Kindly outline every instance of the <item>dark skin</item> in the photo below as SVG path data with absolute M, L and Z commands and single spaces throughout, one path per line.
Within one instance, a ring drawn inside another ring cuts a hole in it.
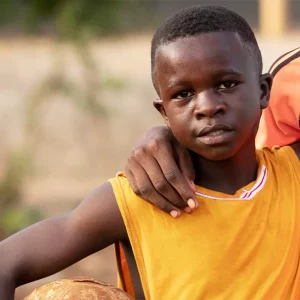
M 188 207 L 189 203 L 188 199 L 194 199 L 196 204 L 193 209 L 197 207 L 197 201 L 194 196 L 194 182 L 207 188 L 231 194 L 248 182 L 250 178 L 255 179 L 257 168 L 254 142 L 260 116 L 260 111 L 255 100 L 259 99 L 261 109 L 266 107 L 272 80 L 268 74 L 259 76 L 252 67 L 255 63 L 254 58 L 250 53 L 239 55 L 239 47 L 233 48 L 233 44 L 228 45 L 228 38 L 222 33 L 217 44 L 210 52 L 210 58 L 206 57 L 205 61 L 195 65 L 193 60 L 187 69 L 183 68 L 176 68 L 171 64 L 181 63 L 187 66 L 190 57 L 198 55 L 197 41 L 187 39 L 164 46 L 160 51 L 160 56 L 155 63 L 165 65 L 165 70 L 157 76 L 156 88 L 161 92 L 161 99 L 154 102 L 156 107 L 163 115 L 168 127 L 155 127 L 144 134 L 140 140 L 128 161 L 126 168 L 126 173 L 134 191 L 143 198 L 176 217 L 180 215 L 180 209 Z M 193 113 L 198 115 L 198 122 L 210 123 L 204 117 L 215 113 L 215 123 L 222 119 L 224 124 L 230 125 L 239 137 L 239 143 L 228 143 L 226 152 L 229 158 L 221 161 L 217 151 L 223 150 L 226 143 L 217 147 L 206 146 L 201 149 L 208 152 L 197 152 L 202 156 L 195 156 L 189 149 L 194 150 L 192 141 L 187 141 L 186 137 L 191 137 L 197 131 L 192 125 Z M 246 110 L 242 110 L 237 124 L 242 120 L 247 126 L 243 127 L 244 132 L 230 122 L 235 122 L 230 116 L 231 108 L 237 108 L 242 103 L 247 105 Z M 222 67 L 228 63 L 217 52 L 221 49 L 225 53 L 232 69 L 229 73 L 223 72 Z M 189 43 L 189 56 L 185 56 L 184 49 L 178 54 L 180 47 L 184 48 Z M 295 143 L 292 147 L 299 157 L 299 143 Z M 181 132 L 186 129 L 185 124 L 191 126 L 189 135 Z M 173 121 L 173 118 L 180 123 L 178 131 Z M 168 56 L 160 62 L 165 50 Z M 226 85 L 216 87 L 223 80 Z M 229 146 L 241 147 L 239 151 Z M 251 125 L 251 121 L 256 118 L 257 122 Z M 167 61 L 171 53 L 173 60 Z M 199 81 L 204 86 L 199 88 Z M 182 107 L 188 108 L 185 112 Z M 181 157 L 179 161 L 174 158 Z M 195 105 L 199 105 L 197 111 Z M 243 101 L 239 102 L 242 97 Z
M 255 138 L 262 110 L 267 107 L 271 82 L 270 75 L 259 76 L 258 72 L 253 71 L 254 56 L 244 49 L 239 39 L 233 33 L 215 33 L 214 35 L 208 34 L 201 35 L 196 39 L 189 38 L 178 40 L 161 48 L 156 61 L 156 69 L 164 72 L 157 72 L 156 79 L 161 98 L 155 102 L 155 106 L 161 113 L 178 142 L 198 155 L 194 155 L 195 183 L 204 187 L 230 194 L 256 179 L 257 164 L 255 150 Z M 202 136 L 201 129 L 215 125 L 216 123 L 225 128 L 224 132 L 213 137 L 209 134 Z M 201 46 L 204 42 L 213 44 L 209 51 Z M 228 174 L 225 178 L 223 174 Z
M 194 161 L 196 173 L 196 183 L 213 189 L 231 193 L 255 179 L 257 164 L 255 157 L 254 137 L 261 110 L 267 104 L 271 82 L 270 76 L 260 76 L 253 71 L 254 59 L 242 45 L 236 35 L 226 32 L 206 34 L 183 41 L 178 40 L 160 48 L 157 57 L 156 82 L 161 98 L 154 103 L 180 143 L 197 154 Z M 13 299 L 14 289 L 18 286 L 51 275 L 88 256 L 116 242 L 129 240 L 111 185 L 106 183 L 93 192 L 73 211 L 67 214 L 40 222 L 14 235 L 0 243 L 0 299 Z M 208 125 L 215 122 L 231 127 L 231 133 L 218 132 L 218 137 L 199 137 L 199 133 Z M 219 182 L 227 168 L 226 185 Z M 240 171 L 240 164 L 249 169 L 245 174 Z M 237 76 L 241 82 L 235 85 L 230 84 L 237 81 Z M 232 75 L 232 69 L 241 75 Z M 182 175 L 180 171 L 181 181 L 187 174 Z M 213 181 L 209 182 L 206 178 L 212 178 L 213 173 Z M 179 155 L 179 161 L 184 157 Z M 246 134 L 248 138 L 241 137 Z

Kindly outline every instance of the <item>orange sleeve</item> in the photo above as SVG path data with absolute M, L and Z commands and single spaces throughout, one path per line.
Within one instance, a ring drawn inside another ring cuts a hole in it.
M 300 140 L 299 115 L 300 117 L 300 56 L 298 58 L 290 62 L 279 71 L 274 78 L 273 87 L 272 87 L 270 100 L 268 108 L 264 110 L 257 135 L 256 144 L 258 148 L 265 146 L 271 147 L 275 145 L 279 145 L 281 146 L 288 145 Z

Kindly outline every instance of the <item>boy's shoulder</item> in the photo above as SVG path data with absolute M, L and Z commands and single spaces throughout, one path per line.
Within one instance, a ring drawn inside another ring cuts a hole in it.
M 132 196 L 132 192 L 134 195 L 134 192 L 127 178 L 126 174 L 122 172 L 118 172 L 115 176 L 109 179 L 108 181 L 111 185 L 113 189 L 113 191 L 116 197 L 119 196 Z
M 273 146 L 272 148 L 268 147 L 264 147 L 257 150 L 257 156 L 261 164 L 265 164 L 268 168 L 272 167 L 273 172 L 280 172 L 284 169 L 292 172 L 296 172 L 300 174 L 300 167 L 299 154 L 298 150 L 291 146 Z
M 113 177 L 107 181 L 111 184 L 116 201 L 124 218 L 124 214 L 131 214 L 144 209 L 149 209 L 153 206 L 147 202 L 139 197 L 133 190 L 125 173 L 119 172 Z
M 273 156 L 275 157 L 284 155 L 285 156 L 292 156 L 294 160 L 295 159 L 299 159 L 298 155 L 299 156 L 298 152 L 300 148 L 300 142 L 298 142 L 292 145 L 281 146 L 279 145 L 275 145 L 272 147 L 270 147 L 266 146 L 259 149 L 256 149 L 256 152 L 268 156 Z

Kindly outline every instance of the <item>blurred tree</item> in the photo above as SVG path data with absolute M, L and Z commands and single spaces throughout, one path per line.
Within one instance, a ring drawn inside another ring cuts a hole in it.
M 53 34 L 60 37 L 67 38 L 73 38 L 81 34 L 105 35 L 123 33 L 130 31 L 138 31 L 155 26 L 157 18 L 161 18 L 156 9 L 158 0 L 136 0 L 132 1 L 124 0 L 100 0 L 98 1 L 88 0 L 1 0 L 0 5 L 0 26 L 5 29 L 5 27 L 14 28 L 16 32 L 23 33 L 32 33 L 37 34 L 44 33 Z
M 82 32 L 92 32 L 96 34 L 108 34 L 117 32 L 121 29 L 122 11 L 127 6 L 124 0 L 103 1 L 81 0 L 2 0 L 0 3 L 0 25 L 6 25 L 16 27 L 21 31 L 24 30 L 30 33 L 40 33 L 46 30 L 60 36 L 71 38 Z
M 90 50 L 89 39 L 96 35 L 105 35 L 118 31 L 121 7 L 125 2 L 121 0 L 105 1 L 77 0 L 1 0 L 0 5 L 0 26 L 9 25 L 14 27 L 25 28 L 28 33 L 40 33 L 45 29 L 56 37 L 56 59 L 52 72 L 40 80 L 27 96 L 26 107 L 26 120 L 25 129 L 26 141 L 19 153 L 10 152 L 5 161 L 6 165 L 0 183 L 0 240 L 5 237 L 40 219 L 42 216 L 38 211 L 22 206 L 22 190 L 24 181 L 29 174 L 30 168 L 34 167 L 33 162 L 34 153 L 39 133 L 39 125 L 38 112 L 41 104 L 49 101 L 57 93 L 63 94 L 65 99 L 72 102 L 77 107 L 89 115 L 95 128 L 98 128 L 99 116 L 105 116 L 105 109 L 99 101 L 99 95 L 103 88 L 122 88 L 123 84 L 120 80 L 113 78 L 100 78 L 96 63 Z M 72 45 L 83 70 L 83 87 L 79 87 L 69 79 L 64 70 L 64 58 L 62 54 L 66 40 L 71 47 Z
M 22 207 L 21 202 L 23 182 L 30 170 L 31 164 L 31 157 L 24 150 L 19 152 L 12 152 L 6 157 L 5 170 L 0 182 L 0 241 L 7 236 L 14 233 L 31 224 L 41 219 L 43 215 L 37 209 Z

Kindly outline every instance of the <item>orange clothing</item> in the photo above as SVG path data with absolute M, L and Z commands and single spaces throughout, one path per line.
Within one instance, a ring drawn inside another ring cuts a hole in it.
M 191 300 L 195 299 L 208 300 L 253 300 L 300 299 L 300 162 L 291 147 L 284 147 L 280 149 L 265 148 L 256 152 L 260 165 L 256 182 L 251 183 L 232 196 L 197 187 L 197 194 L 200 206 L 193 214 L 174 219 L 134 194 L 125 175 L 120 174 L 110 181 L 126 227 L 140 275 L 146 299 L 157 300 Z
M 269 105 L 263 112 L 256 140 L 257 149 L 266 146 L 271 147 L 275 145 L 289 145 L 300 140 L 300 128 L 299 124 L 300 112 L 300 48 L 299 48 L 286 54 L 275 63 L 271 69 L 271 73 L 274 73 L 274 78 Z M 280 69 L 276 72 L 279 67 Z

